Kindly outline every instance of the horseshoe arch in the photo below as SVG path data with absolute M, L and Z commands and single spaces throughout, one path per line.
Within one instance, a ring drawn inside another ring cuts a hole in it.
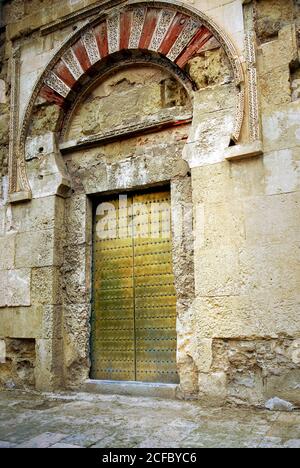
M 124 6 L 115 7 L 93 19 L 69 37 L 50 61 L 38 80 L 26 108 L 13 156 L 10 160 L 10 173 L 9 188 L 12 202 L 25 198 L 29 199 L 31 191 L 26 172 L 25 151 L 25 145 L 34 106 L 38 97 L 54 102 L 64 109 L 76 94 L 85 84 L 85 78 L 106 61 L 123 51 L 133 51 L 137 50 L 156 55 L 169 61 L 180 73 L 185 74 L 185 67 L 188 61 L 201 52 L 210 40 L 216 40 L 223 48 L 230 61 L 234 76 L 234 81 L 238 91 L 235 121 L 235 126 L 231 136 L 232 141 L 237 143 L 239 139 L 243 122 L 245 101 L 244 74 L 237 52 L 231 41 L 223 31 L 211 20 L 205 15 L 193 9 L 184 7 L 174 1 L 154 2 L 131 1 Z

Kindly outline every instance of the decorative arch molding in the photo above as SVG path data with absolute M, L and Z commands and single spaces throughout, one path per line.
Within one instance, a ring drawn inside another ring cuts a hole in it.
M 49 102 L 56 103 L 64 109 L 86 82 L 86 77 L 96 71 L 100 64 L 125 51 L 142 51 L 153 54 L 168 60 L 176 68 L 181 75 L 185 73 L 185 66 L 189 60 L 202 51 L 209 41 L 217 41 L 223 48 L 230 61 L 238 94 L 235 125 L 231 138 L 236 144 L 240 137 L 244 117 L 245 97 L 245 83 L 244 72 L 236 50 L 231 41 L 223 31 L 208 17 L 192 8 L 188 8 L 177 2 L 166 0 L 162 2 L 140 1 L 134 0 L 122 5 L 115 7 L 90 21 L 79 30 L 72 34 L 58 50 L 48 64 L 38 80 L 27 105 L 16 144 L 10 162 L 10 186 L 11 202 L 22 199 L 22 194 L 27 194 L 26 198 L 30 198 L 30 188 L 26 172 L 25 155 L 25 146 L 32 113 L 36 101 L 39 96 Z

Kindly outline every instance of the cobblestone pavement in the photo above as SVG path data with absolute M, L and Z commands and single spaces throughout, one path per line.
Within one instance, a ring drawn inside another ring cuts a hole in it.
M 300 448 L 300 412 L 282 413 L 243 409 L 208 409 L 201 407 L 198 403 L 134 397 L 81 394 L 46 394 L 18 392 L 1 392 L 0 397 L 0 447 L 83 448 L 119 448 L 123 447 L 160 448 L 199 448 L 203 447 L 220 448 L 224 447 L 241 448 L 271 447 Z

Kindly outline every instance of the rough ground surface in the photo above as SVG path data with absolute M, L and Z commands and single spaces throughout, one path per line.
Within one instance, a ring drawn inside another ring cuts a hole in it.
M 46 448 L 50 447 L 61 448 L 75 447 L 106 448 L 136 447 L 147 448 L 168 448 L 225 447 L 242 448 L 271 447 L 300 448 L 300 412 L 282 413 L 243 409 L 204 409 L 198 403 L 155 399 L 79 394 L 45 394 L 18 392 L 0 393 L 0 447 L 37 447 Z

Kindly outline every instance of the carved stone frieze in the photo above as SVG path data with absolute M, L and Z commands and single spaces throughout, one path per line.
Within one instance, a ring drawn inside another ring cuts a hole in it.
M 253 142 L 257 141 L 261 139 L 260 123 L 259 116 L 259 104 L 257 76 L 256 61 L 255 34 L 253 31 L 249 31 L 245 37 L 245 45 L 247 65 L 248 77 L 248 81 L 247 86 L 248 90 L 249 112 L 249 129 L 250 141 Z
M 189 43 L 201 26 L 198 22 L 196 22 L 192 19 L 190 19 L 185 26 L 182 32 L 177 39 L 167 56 L 171 61 L 175 61 Z
M 90 61 L 93 66 L 96 63 L 101 59 L 99 51 L 97 44 L 96 38 L 92 29 L 87 29 L 82 36 L 82 41 L 87 52 Z
M 82 76 L 84 72 L 71 46 L 64 54 L 61 59 L 69 70 L 75 79 L 77 80 Z
M 19 132 L 20 124 L 19 108 L 20 94 L 20 49 L 16 49 L 13 53 L 11 61 L 11 102 L 9 136 L 9 187 L 10 201 L 20 198 L 15 194 L 21 194 L 21 199 L 29 199 L 31 196 L 31 192 L 26 172 L 25 159 L 22 153 L 22 148 L 19 144 L 20 138 Z
M 111 54 L 116 52 L 119 51 L 120 47 L 120 16 L 118 13 L 109 17 L 107 20 L 107 25 L 108 45 L 109 53 Z
M 163 9 L 160 13 L 160 15 L 158 23 L 154 32 L 154 34 L 152 40 L 150 44 L 149 49 L 153 51 L 158 51 L 165 37 L 167 32 L 173 21 L 176 15 L 176 12 L 167 9 L 165 10 Z
M 54 72 L 50 71 L 48 75 L 45 79 L 45 84 L 62 96 L 67 97 L 70 91 L 70 89 Z
M 133 19 L 130 37 L 129 42 L 129 49 L 138 49 L 141 36 L 143 28 L 146 12 L 146 8 L 139 8 L 141 7 L 137 8 L 133 11 Z

